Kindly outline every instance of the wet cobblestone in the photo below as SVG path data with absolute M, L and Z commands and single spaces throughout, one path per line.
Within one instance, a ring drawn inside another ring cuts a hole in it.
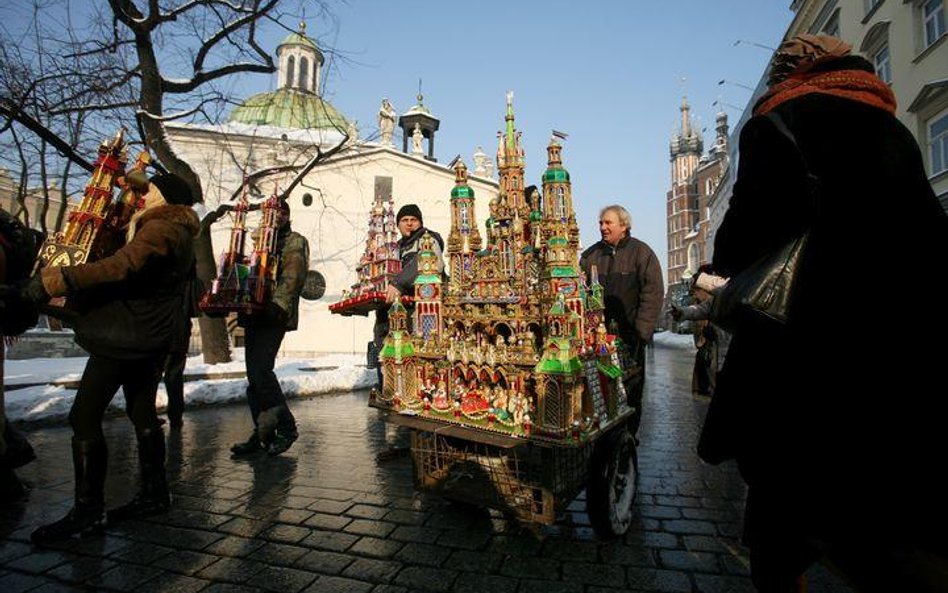
M 640 481 L 632 529 L 624 538 L 606 542 L 594 537 L 581 493 L 554 526 L 530 530 L 501 514 L 455 504 L 414 489 L 411 460 L 406 457 L 376 463 L 375 454 L 401 437 L 368 408 L 364 391 L 292 401 L 301 437 L 290 451 L 277 458 L 230 459 L 229 445 L 244 439 L 252 427 L 245 406 L 223 406 L 188 410 L 182 430 L 168 434 L 169 477 L 174 495 L 174 509 L 166 515 L 109 528 L 105 535 L 74 540 L 44 551 L 29 545 L 29 533 L 38 525 L 58 518 L 71 506 L 72 476 L 69 427 L 24 427 L 40 458 L 20 471 L 32 489 L 27 500 L 0 508 L 0 592 L 37 591 L 235 592 L 406 593 L 410 591 L 517 593 L 604 593 L 610 591 L 751 592 L 746 551 L 738 543 L 744 488 L 733 465 L 713 467 L 700 463 L 693 451 L 707 402 L 690 396 L 692 348 L 660 345 L 650 352 L 639 458 Z M 104 424 L 111 451 L 106 500 L 111 507 L 126 502 L 137 479 L 134 431 L 124 418 L 113 418 Z M 849 591 L 822 568 L 813 571 L 809 591 Z

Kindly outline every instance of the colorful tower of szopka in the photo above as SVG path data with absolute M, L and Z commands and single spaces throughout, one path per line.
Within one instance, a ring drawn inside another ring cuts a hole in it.
M 571 185 L 569 173 L 563 166 L 561 154 L 561 145 L 553 138 L 547 148 L 548 156 L 548 166 L 542 177 L 543 193 L 543 228 L 546 234 L 543 238 L 544 242 L 554 234 L 568 238 L 570 247 L 575 251 L 579 248 L 579 233 L 572 202 Z
M 694 182 L 694 174 L 698 167 L 703 149 L 703 140 L 699 132 L 695 131 L 692 125 L 687 97 L 683 97 L 680 109 L 681 115 L 680 128 L 672 137 L 670 144 L 671 178 L 671 188 L 667 193 L 667 213 L 668 261 L 667 270 L 669 287 L 679 283 L 688 267 L 687 246 L 686 236 L 695 232 L 699 220 L 697 188 Z M 691 274 L 696 270 L 690 269 Z
M 497 162 L 499 174 L 499 197 L 489 204 L 490 216 L 487 222 L 487 233 L 493 239 L 488 242 L 496 248 L 500 271 L 504 276 L 514 279 L 523 267 L 519 257 L 523 247 L 530 244 L 525 233 L 529 226 L 530 207 L 525 198 L 524 187 L 524 152 L 520 140 L 520 132 L 516 130 L 514 122 L 513 99 L 513 91 L 507 91 L 506 128 L 504 132 L 498 134 Z
M 475 191 L 468 185 L 467 168 L 460 160 L 455 167 L 456 179 L 450 195 L 451 223 L 447 244 L 447 257 L 450 268 L 450 283 L 447 291 L 453 295 L 458 295 L 469 290 L 475 271 L 475 255 L 481 248 L 482 240 L 478 230 L 475 215 Z

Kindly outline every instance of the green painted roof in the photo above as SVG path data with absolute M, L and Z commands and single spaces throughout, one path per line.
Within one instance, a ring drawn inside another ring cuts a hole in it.
M 440 275 L 430 274 L 421 274 L 416 277 L 414 284 L 441 284 L 442 282 Z
M 257 94 L 249 98 L 231 112 L 229 121 L 254 125 L 265 125 L 283 128 L 304 129 L 334 129 L 345 130 L 348 125 L 346 118 L 329 103 L 316 95 L 296 89 L 283 88 L 276 91 Z
M 467 185 L 460 185 L 452 188 L 451 193 L 451 198 L 455 199 L 460 198 L 474 198 L 474 190 Z
M 563 246 L 568 245 L 568 239 L 564 237 L 558 236 L 552 236 L 548 241 L 548 246 L 551 247 Z
M 570 179 L 569 174 L 565 169 L 556 167 L 558 168 L 550 168 L 545 171 L 542 176 L 542 180 L 544 183 L 555 182 L 568 182 Z
M 286 37 L 281 43 L 280 45 L 302 45 L 313 49 L 319 51 L 317 46 L 314 41 L 298 32 L 293 32 Z
M 555 267 L 550 270 L 549 276 L 561 278 L 564 277 L 577 277 L 578 275 L 573 267 Z
M 544 348 L 544 355 L 540 362 L 536 365 L 535 370 L 538 373 L 549 374 L 577 374 L 582 372 L 582 365 L 578 357 L 570 356 L 570 347 L 569 340 L 564 338 L 548 338 Z M 555 356 L 549 349 L 549 343 L 554 343 L 560 348 Z
M 601 372 L 607 376 L 612 379 L 617 379 L 621 377 L 622 373 L 621 369 L 617 366 L 613 364 L 609 363 L 597 362 L 597 369 Z
M 542 213 L 539 211 L 534 211 L 530 213 L 529 221 L 534 222 L 542 220 Z
M 390 359 L 394 358 L 397 362 L 406 357 L 414 356 L 413 342 L 407 332 L 397 331 L 393 331 L 390 335 L 391 339 L 386 339 L 381 354 L 381 358 L 386 359 Z

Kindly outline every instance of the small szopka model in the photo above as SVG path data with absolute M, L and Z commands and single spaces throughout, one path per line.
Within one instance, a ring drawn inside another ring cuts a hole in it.
M 132 167 L 126 172 L 127 154 L 123 128 L 114 137 L 101 143 L 90 180 L 86 185 L 81 203 L 69 212 L 64 230 L 48 236 L 41 248 L 37 260 L 37 268 L 75 265 L 94 261 L 110 255 L 125 244 L 125 232 L 132 215 L 140 205 L 140 195 L 148 190 L 148 179 L 144 173 L 151 160 L 150 154 L 146 151 L 141 152 Z M 69 316 L 65 297 L 56 297 L 43 307 L 48 313 Z M 113 197 L 116 186 L 120 189 L 118 198 Z
M 399 233 L 395 219 L 394 204 L 393 199 L 384 200 L 378 197 L 370 212 L 369 228 L 363 254 L 356 269 L 357 279 L 350 289 L 344 290 L 341 300 L 328 306 L 332 313 L 345 316 L 358 315 L 366 315 L 370 312 L 385 306 L 385 295 L 390 282 L 401 270 L 398 246 Z
M 250 204 L 248 198 L 249 190 L 245 184 L 243 193 L 233 209 L 234 221 L 228 250 L 220 256 L 217 277 L 213 280 L 210 288 L 202 297 L 198 307 L 205 313 L 218 315 L 234 312 L 251 314 L 264 310 L 271 295 L 279 267 L 280 255 L 277 248 L 278 222 L 280 203 L 276 191 L 262 203 Z M 257 209 L 263 210 L 263 218 L 257 231 L 253 235 L 253 250 L 250 256 L 246 254 L 247 225 L 246 218 L 248 212 Z

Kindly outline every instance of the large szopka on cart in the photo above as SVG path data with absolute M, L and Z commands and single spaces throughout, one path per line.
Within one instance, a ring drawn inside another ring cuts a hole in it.
M 562 165 L 560 144 L 554 139 L 548 146 L 548 166 L 542 177 L 544 191 L 525 195 L 524 154 L 514 122 L 512 94 L 508 94 L 505 132 L 500 135 L 497 156 L 501 195 L 491 202 L 483 240 L 475 221 L 475 199 L 463 162 L 455 165 L 456 183 L 451 192 L 451 225 L 445 255 L 451 272 L 447 279 L 439 273 L 431 236 L 422 239 L 411 317 L 398 301 L 389 310 L 390 331 L 379 356 L 383 371 L 382 389 L 372 394 L 370 405 L 387 411 L 389 420 L 412 428 L 412 454 L 416 484 L 462 501 L 494 507 L 529 522 L 549 523 L 586 486 L 589 516 L 599 534 L 619 535 L 629 529 L 637 464 L 634 439 L 625 426 L 632 413 L 627 393 L 640 376 L 625 345 L 605 328 L 603 294 L 594 270 L 586 283 L 578 267 L 579 233 L 573 209 L 570 176 Z

